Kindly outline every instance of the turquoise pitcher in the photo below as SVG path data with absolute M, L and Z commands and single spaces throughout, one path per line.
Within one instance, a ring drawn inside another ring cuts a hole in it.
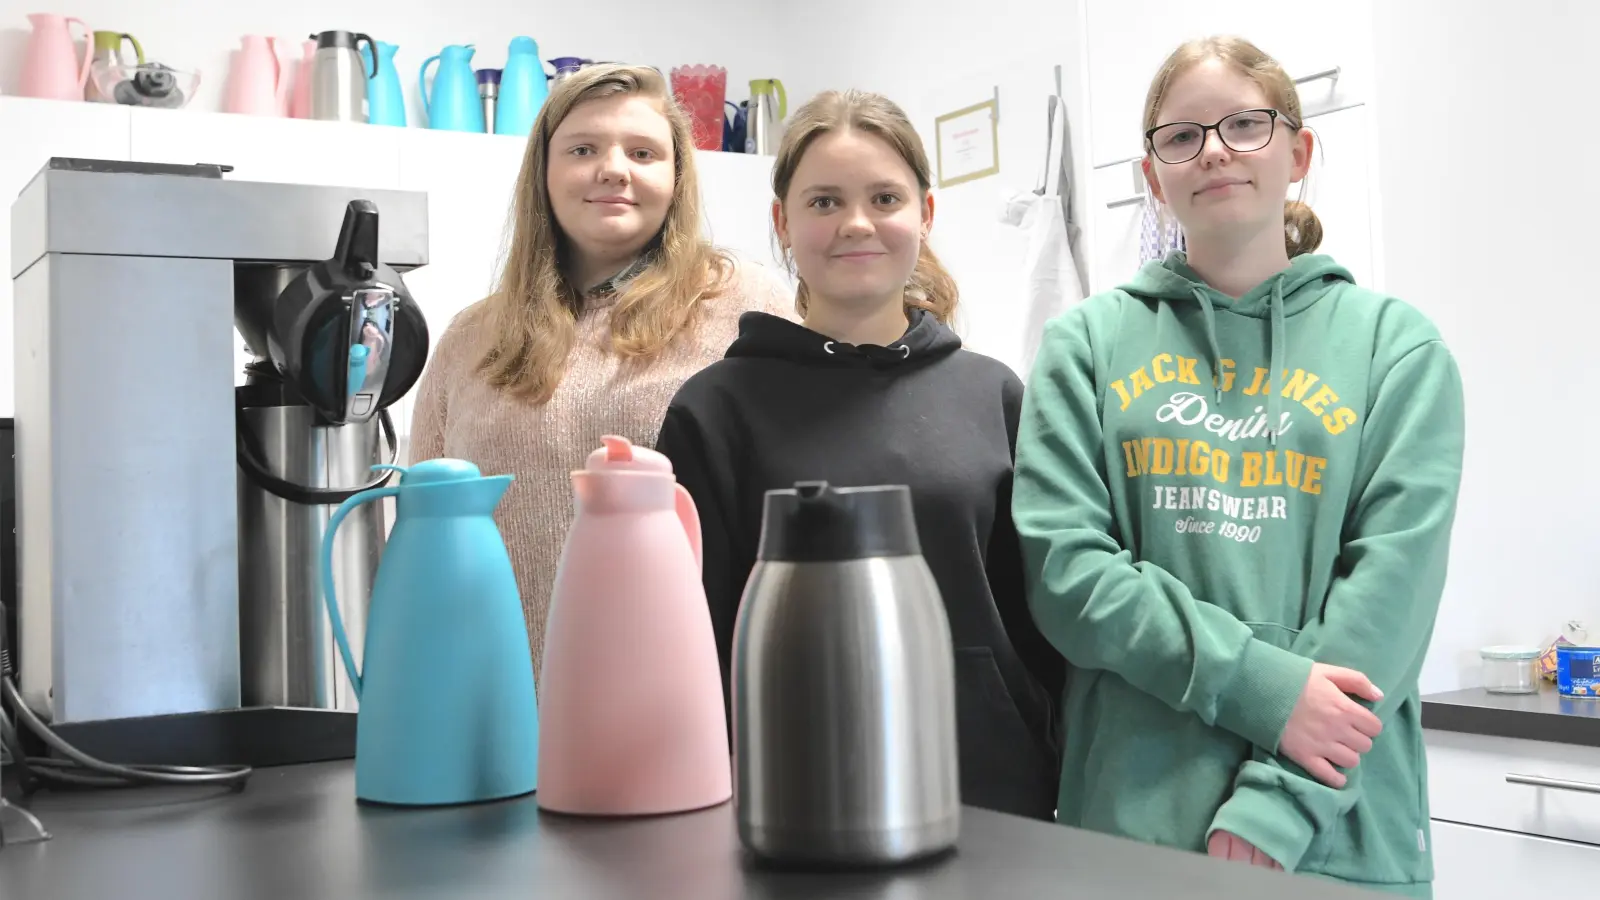
M 339 652 L 359 702 L 356 727 L 355 791 L 357 800 L 407 806 L 445 805 L 517 797 L 536 790 L 538 726 L 532 656 L 517 585 L 506 546 L 492 515 L 512 481 L 512 475 L 484 477 L 473 463 L 455 459 L 433 459 L 406 467 L 373 466 L 400 472 L 399 484 L 360 492 L 344 501 L 330 518 L 320 547 L 321 586 Z M 371 598 L 363 655 L 364 671 L 357 671 L 340 614 L 332 576 L 332 550 L 337 530 L 347 514 L 360 504 L 396 496 L 396 519 L 381 558 Z
M 539 57 L 538 45 L 531 37 L 519 36 L 512 39 L 509 47 L 507 61 L 501 75 L 501 83 L 494 124 L 495 134 L 523 137 L 530 135 L 537 116 L 549 93 L 549 78 Z
M 465 131 L 482 133 L 486 131 L 482 102 L 477 90 L 476 77 L 470 64 L 475 51 L 474 45 L 447 45 L 439 54 L 429 58 L 423 64 L 419 73 L 421 97 L 428 120 L 428 127 L 437 130 Z M 429 66 L 437 61 L 438 67 L 430 92 L 427 74 Z
M 398 46 L 381 41 L 375 41 L 370 43 L 362 43 L 360 51 L 362 55 L 364 71 L 375 72 L 368 79 L 368 123 L 374 124 L 405 127 L 407 123 L 404 99 L 398 74 L 394 64 L 394 57 Z M 372 48 L 376 49 L 378 60 L 375 68 L 372 63 Z

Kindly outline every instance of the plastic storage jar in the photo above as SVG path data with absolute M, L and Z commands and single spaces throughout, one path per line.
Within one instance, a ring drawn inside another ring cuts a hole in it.
M 1535 694 L 1539 688 L 1538 660 L 1542 653 L 1541 648 L 1518 646 L 1492 646 L 1480 649 L 1485 690 L 1491 693 L 1504 694 Z

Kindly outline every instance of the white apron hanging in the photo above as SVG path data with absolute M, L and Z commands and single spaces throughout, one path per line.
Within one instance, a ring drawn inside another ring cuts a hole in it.
M 1002 222 L 1022 230 L 1028 239 L 1024 261 L 1024 277 L 1027 290 L 1020 355 L 1021 378 L 1027 382 L 1047 322 L 1084 299 L 1082 283 L 1074 258 L 1061 192 L 1066 182 L 1068 162 L 1065 154 L 1066 106 L 1058 95 L 1049 97 L 1049 116 L 1045 168 L 1037 189 L 1019 192 L 1006 200 L 1000 216 Z M 1061 119 L 1059 129 L 1056 120 L 1058 109 Z

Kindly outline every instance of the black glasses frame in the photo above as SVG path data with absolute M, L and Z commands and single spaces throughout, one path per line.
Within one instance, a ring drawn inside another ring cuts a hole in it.
M 1230 150 L 1237 153 L 1257 152 L 1270 144 L 1276 132 L 1276 125 L 1280 118 L 1293 129 L 1297 127 L 1288 117 L 1271 108 L 1238 110 L 1209 125 L 1197 122 L 1171 122 L 1156 126 L 1145 131 L 1144 136 L 1147 149 L 1160 161 L 1170 165 L 1180 164 L 1197 158 L 1204 150 L 1209 132 L 1215 132 L 1224 145 Z M 1264 113 L 1272 120 L 1267 141 L 1258 147 L 1242 150 L 1233 146 L 1221 132 L 1220 125 L 1230 119 L 1248 113 Z M 1197 142 L 1195 152 L 1190 156 L 1177 160 L 1169 160 L 1162 157 L 1153 145 L 1153 136 L 1156 132 L 1179 125 L 1193 126 L 1201 129 L 1201 140 Z

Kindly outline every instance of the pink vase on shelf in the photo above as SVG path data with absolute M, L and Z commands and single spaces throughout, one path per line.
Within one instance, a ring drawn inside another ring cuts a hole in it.
M 670 462 L 657 451 L 633 446 L 626 438 L 607 435 L 582 470 L 571 473 L 577 511 L 556 570 L 539 681 L 540 744 L 537 803 L 547 811 L 600 816 L 631 816 L 680 812 L 719 805 L 732 797 L 732 772 L 719 661 L 701 576 L 701 528 L 693 500 L 672 474 Z
M 289 115 L 294 118 L 305 119 L 311 118 L 311 90 L 312 70 L 317 44 L 315 40 L 305 40 L 303 44 L 303 56 L 295 65 L 295 76 Z
M 92 30 L 79 18 L 45 13 L 28 14 L 32 29 L 24 52 L 19 92 L 22 96 L 43 99 L 82 101 L 90 73 L 93 53 Z M 85 30 L 85 46 L 81 61 L 70 28 L 73 23 Z
M 234 58 L 230 71 L 223 110 L 234 113 L 262 116 L 282 116 L 287 112 L 289 79 L 284 77 L 283 66 L 278 55 L 276 38 L 248 34 L 241 39 L 241 49 Z
M 724 125 L 724 107 L 727 89 L 727 72 L 725 68 L 713 65 L 688 65 L 672 68 L 670 75 L 671 88 L 675 98 L 691 119 L 695 145 L 700 150 L 718 150 L 722 148 Z

